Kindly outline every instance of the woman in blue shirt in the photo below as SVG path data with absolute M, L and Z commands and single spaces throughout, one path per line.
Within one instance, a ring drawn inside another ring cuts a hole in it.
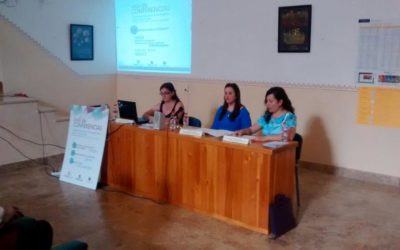
M 239 88 L 236 83 L 226 83 L 224 90 L 224 104 L 218 108 L 211 129 L 222 129 L 227 130 L 234 131 L 250 127 L 251 123 L 250 115 L 248 111 L 241 103 L 240 92 Z
M 265 101 L 266 110 L 265 114 L 258 119 L 257 123 L 253 124 L 250 128 L 243 129 L 236 132 L 235 134 L 239 136 L 244 135 L 249 135 L 257 132 L 261 130 L 263 136 L 256 136 L 255 141 L 265 142 L 268 141 L 278 141 L 282 139 L 283 133 L 282 128 L 285 123 L 287 131 L 288 140 L 293 140 L 296 132 L 297 119 L 294 113 L 294 109 L 284 89 L 280 87 L 272 87 L 266 92 Z

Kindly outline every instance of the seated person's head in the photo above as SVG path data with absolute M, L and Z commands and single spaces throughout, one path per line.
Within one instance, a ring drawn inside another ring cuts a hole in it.
M 178 95 L 177 97 L 176 91 L 174 85 L 170 82 L 165 82 L 167 83 L 163 83 L 160 87 L 160 93 L 163 102 L 167 102 L 173 100 L 179 100 Z
M 230 105 L 234 104 L 240 106 L 241 104 L 240 90 L 237 84 L 235 83 L 228 83 L 225 85 L 224 92 L 224 105 Z
M 265 101 L 266 111 L 270 113 L 275 113 L 281 110 L 281 109 L 294 113 L 294 109 L 288 96 L 283 88 L 279 87 L 271 87 L 266 93 L 265 97 Z

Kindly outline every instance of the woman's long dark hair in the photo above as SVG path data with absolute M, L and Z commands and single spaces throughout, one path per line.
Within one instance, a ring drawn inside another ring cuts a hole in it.
M 172 82 L 164 82 L 160 87 L 160 91 L 165 88 L 166 89 L 171 92 L 173 92 L 173 96 L 171 98 L 176 101 L 175 105 L 180 101 L 179 97 L 177 95 L 176 90 Z M 184 109 L 182 105 L 179 109 L 174 112 L 174 110 L 171 111 L 171 114 L 175 114 L 174 115 L 179 117 L 180 116 L 179 120 L 179 124 L 183 124 L 183 119 Z M 165 103 L 163 99 L 160 104 L 160 110 L 162 113 L 162 107 L 164 104 Z M 174 107 L 175 109 L 175 106 Z
M 160 87 L 160 91 L 165 88 L 165 89 L 169 90 L 169 91 L 174 93 L 172 97 L 172 99 L 177 101 L 179 102 L 180 100 L 178 96 L 177 95 L 176 90 L 173 84 L 174 83 L 168 82 L 163 83 Z M 163 100 L 162 103 L 164 102 Z
M 224 88 L 225 89 L 229 87 L 233 89 L 235 94 L 236 99 L 235 100 L 235 104 L 234 109 L 232 113 L 229 117 L 230 122 L 235 120 L 238 115 L 239 117 L 241 107 L 242 107 L 240 94 L 240 90 L 237 84 L 235 83 L 227 83 Z M 219 117 L 219 120 L 223 120 L 222 119 L 227 112 L 228 107 L 228 103 L 225 101 L 225 97 L 224 99 L 224 103 L 222 109 L 222 111 Z
M 294 114 L 295 112 L 295 110 L 288 96 L 285 91 L 282 87 L 272 87 L 266 92 L 265 99 L 265 104 L 267 101 L 267 96 L 268 96 L 272 94 L 278 101 L 281 101 L 282 99 L 282 108 Z M 273 114 L 267 111 L 266 111 L 264 115 L 264 118 L 267 123 L 270 121 L 272 115 Z

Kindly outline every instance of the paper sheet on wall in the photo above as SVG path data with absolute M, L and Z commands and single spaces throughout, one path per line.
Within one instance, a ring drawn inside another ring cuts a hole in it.
M 400 111 L 399 113 L 400 106 L 400 89 L 388 88 L 377 88 L 375 98 L 375 104 L 373 120 L 373 124 L 375 125 L 387 127 L 400 127 Z
M 400 114 L 399 110 L 400 106 L 400 89 L 393 88 L 361 87 L 358 94 L 358 107 L 357 122 L 360 124 L 370 124 L 378 126 L 391 127 L 400 127 Z
M 375 93 L 374 88 L 370 87 L 361 87 L 363 88 L 359 88 L 358 99 L 358 111 L 357 122 L 360 124 L 371 124 L 372 122 L 373 113 L 374 95 Z

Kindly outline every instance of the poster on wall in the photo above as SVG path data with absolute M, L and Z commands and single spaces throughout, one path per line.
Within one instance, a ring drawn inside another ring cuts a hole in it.
M 358 65 L 356 73 L 356 82 L 361 84 L 380 85 L 400 86 L 400 21 L 388 20 L 381 20 L 359 19 L 359 26 L 358 59 Z
M 71 24 L 70 27 L 70 56 L 71 60 L 94 60 L 93 32 L 93 26 L 89 25 Z
M 278 52 L 310 52 L 311 31 L 312 5 L 302 5 L 300 6 L 293 6 L 279 7 L 278 32 Z
M 400 114 L 398 111 L 398 107 L 400 107 L 400 89 L 396 88 L 388 87 L 373 87 L 375 86 L 367 87 L 362 86 L 358 90 L 358 109 L 357 120 L 358 124 L 365 124 L 379 126 L 383 127 L 400 128 Z
M 74 184 L 95 190 L 97 186 L 104 150 L 108 122 L 109 110 L 107 106 L 94 107 L 77 105 L 72 105 L 70 111 L 70 117 L 67 141 L 60 179 L 62 181 Z

